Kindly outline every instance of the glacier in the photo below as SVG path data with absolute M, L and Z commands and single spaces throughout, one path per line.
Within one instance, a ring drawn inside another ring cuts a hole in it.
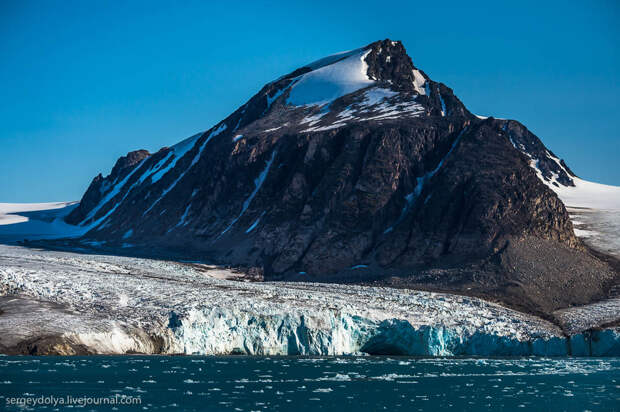
M 42 337 L 57 336 L 63 354 L 73 354 L 78 347 L 97 354 L 153 353 L 162 354 L 328 355 L 503 356 L 620 356 L 620 329 L 600 327 L 620 312 L 620 298 L 593 305 L 592 310 L 572 307 L 557 314 L 563 326 L 477 298 L 440 293 L 369 286 L 291 282 L 249 282 L 229 270 L 198 263 L 184 263 L 128 257 L 33 249 L 19 246 L 0 245 L 0 347 L 5 353 L 25 342 L 35 342 Z

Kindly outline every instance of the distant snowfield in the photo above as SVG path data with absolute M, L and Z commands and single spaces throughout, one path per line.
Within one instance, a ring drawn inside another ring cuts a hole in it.
M 30 219 L 26 216 L 19 214 L 23 212 L 41 211 L 54 210 L 64 208 L 77 202 L 49 202 L 45 203 L 0 203 L 0 225 L 12 224 L 16 223 L 25 222 Z
M 601 210 L 620 210 L 620 187 L 601 184 L 587 181 L 577 178 L 573 178 L 576 187 L 559 186 L 561 187 L 550 186 L 558 195 L 563 202 L 567 207 L 596 209 Z
M 544 181 L 560 198 L 566 206 L 573 224 L 575 235 L 580 238 L 590 246 L 599 251 L 616 257 L 620 259 L 620 187 L 600 184 L 583 180 L 578 178 L 573 178 L 576 187 L 567 187 L 562 185 L 557 187 Z
M 7 242 L 13 242 L 25 239 L 39 239 L 80 236 L 86 229 L 67 224 L 62 219 L 72 211 L 79 203 L 74 201 L 69 202 L 29 203 L 0 203 L 0 241 Z

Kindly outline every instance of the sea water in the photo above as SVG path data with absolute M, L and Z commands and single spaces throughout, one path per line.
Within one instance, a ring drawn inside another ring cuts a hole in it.
M 526 410 L 611 411 L 620 409 L 620 358 L 423 358 L 389 357 L 273 357 L 117 356 L 67 357 L 21 357 L 1 356 L 0 361 L 0 409 L 17 410 L 120 410 L 273 411 L 298 411 L 451 410 Z

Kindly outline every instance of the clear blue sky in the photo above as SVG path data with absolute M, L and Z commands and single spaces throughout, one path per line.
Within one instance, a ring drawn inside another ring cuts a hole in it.
M 212 126 L 258 91 L 263 84 L 317 58 L 386 38 L 403 41 L 416 66 L 452 88 L 473 113 L 520 120 L 583 178 L 620 186 L 620 85 L 619 81 L 620 7 L 617 1 L 575 1 L 463 2 L 389 1 L 321 2 L 219 2 L 57 1 L 1 0 L 0 5 L 0 202 L 21 202 L 78 200 L 96 173 L 107 174 L 118 157 L 131 150 L 143 148 L 154 151 Z

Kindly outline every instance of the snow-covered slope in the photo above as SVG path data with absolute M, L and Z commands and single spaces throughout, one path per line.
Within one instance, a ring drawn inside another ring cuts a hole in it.
M 567 207 L 582 208 L 587 208 L 601 210 L 620 210 L 620 187 L 601 184 L 587 181 L 574 177 L 574 186 L 558 185 L 560 186 L 550 185 L 548 186 L 557 193 Z
M 78 202 L 54 202 L 50 203 L 0 203 L 0 242 L 12 242 L 25 239 L 36 239 L 80 236 L 86 232 L 86 228 L 78 227 L 65 223 L 64 218 L 77 206 Z
M 616 257 L 620 260 L 620 187 L 600 184 L 587 181 L 574 177 L 574 186 L 557 185 L 548 185 L 551 189 L 555 191 L 567 207 L 574 227 L 575 234 L 582 239 L 590 246 L 599 251 Z
M 299 77 L 292 86 L 287 102 L 294 105 L 321 105 L 326 104 L 338 98 L 373 84 L 372 80 L 368 78 L 367 71 L 368 67 L 364 60 L 370 49 L 366 50 L 358 50 L 335 55 L 309 65 L 313 70 Z
M 49 211 L 59 209 L 65 209 L 64 212 L 66 212 L 66 207 L 76 204 L 78 202 L 50 202 L 46 203 L 0 203 L 0 225 L 4 225 L 25 222 L 31 219 L 25 215 L 26 212 L 41 211 Z

